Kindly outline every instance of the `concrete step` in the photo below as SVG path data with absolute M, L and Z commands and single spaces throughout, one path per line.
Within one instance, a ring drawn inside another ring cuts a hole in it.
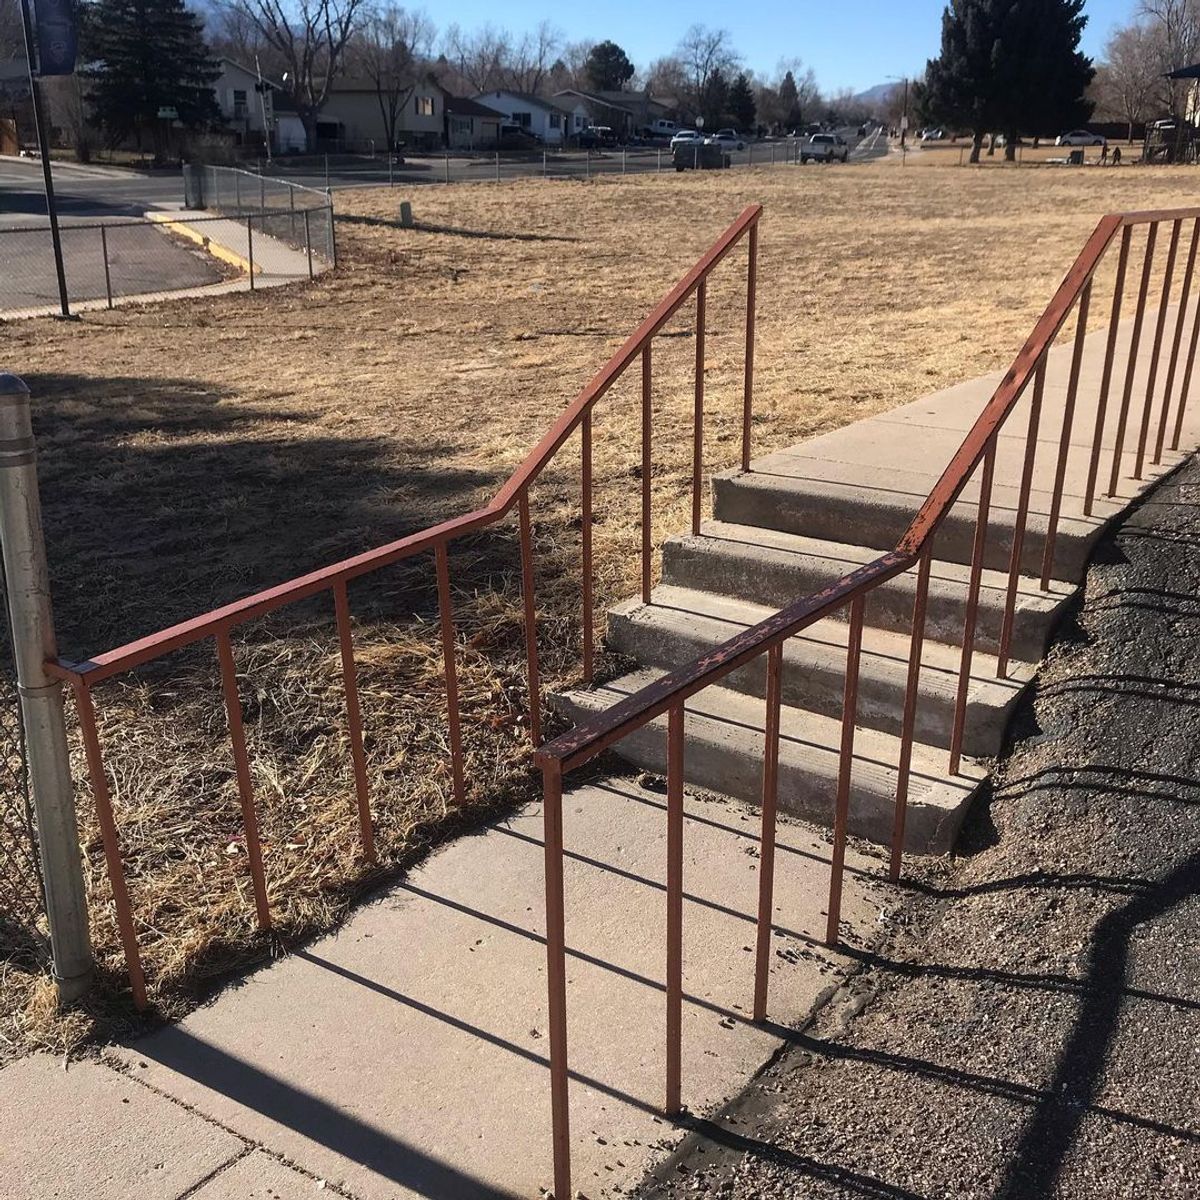
M 777 608 L 833 584 L 844 575 L 878 557 L 876 549 L 821 540 L 763 528 L 711 521 L 704 523 L 700 534 L 670 538 L 664 545 L 662 579 L 666 584 L 743 599 Z M 1047 594 L 1040 591 L 1036 581 L 1021 576 L 1016 599 L 1012 658 L 1032 663 L 1040 660 L 1054 625 L 1074 590 L 1070 584 L 1053 581 Z M 927 610 L 926 638 L 951 645 L 961 644 L 969 576 L 968 566 L 935 559 L 932 565 Z M 915 568 L 875 589 L 867 598 L 866 621 L 871 627 L 898 632 L 910 631 L 916 580 Z M 989 654 L 997 651 L 1007 584 L 1007 574 L 986 569 L 982 574 L 975 648 Z M 847 609 L 836 615 L 845 621 Z
M 606 640 L 611 648 L 645 666 L 667 670 L 685 664 L 774 613 L 774 609 L 710 593 L 663 585 L 654 590 L 649 606 L 634 598 L 609 610 Z M 788 641 L 784 650 L 783 703 L 837 718 L 841 715 L 847 647 L 848 624 L 825 618 Z M 858 716 L 864 726 L 895 735 L 900 733 L 910 653 L 910 635 L 865 627 L 860 665 Z M 1035 670 L 1029 663 L 1010 663 L 1009 679 L 996 679 L 996 658 L 982 653 L 973 656 L 964 733 L 964 752 L 975 757 L 998 755 L 1011 709 Z M 925 639 L 914 733 L 918 741 L 942 748 L 949 746 L 961 658 L 960 648 Z M 760 658 L 724 679 L 724 686 L 758 697 L 765 696 L 765 658 Z
M 716 686 L 705 689 L 687 702 L 685 716 L 685 778 L 688 785 L 754 804 L 761 803 L 765 710 L 762 700 L 728 688 Z M 781 711 L 779 806 L 785 812 L 826 827 L 832 827 L 839 762 L 841 721 L 786 704 Z M 913 853 L 944 854 L 951 850 L 972 796 L 985 773 L 976 761 L 964 758 L 959 776 L 948 777 L 946 752 L 914 742 L 905 847 Z M 861 726 L 856 730 L 849 812 L 850 833 L 882 845 L 889 845 L 893 826 L 899 738 Z M 660 677 L 660 672 L 641 669 L 595 689 L 577 690 L 551 697 L 557 710 L 575 721 L 604 710 Z M 666 771 L 666 717 L 660 718 L 623 739 L 615 749 L 627 761 L 660 774 Z
M 926 493 L 905 491 L 893 476 L 886 487 L 820 478 L 825 464 L 819 464 L 812 475 L 736 471 L 713 477 L 714 517 L 724 522 L 773 529 L 809 537 L 864 546 L 880 551 L 891 550 L 905 533 Z M 1100 519 L 1060 517 L 1056 533 L 1053 571 L 1055 578 L 1076 582 L 1082 579 L 1090 549 L 1103 528 Z M 941 560 L 967 564 L 971 561 L 977 517 L 977 488 L 953 507 L 937 533 L 936 552 Z M 1016 489 L 997 487 L 989 513 L 989 530 L 985 545 L 984 566 L 1003 572 L 1009 567 L 1015 530 Z M 1049 517 L 1033 510 L 1028 515 L 1022 549 L 1022 570 L 1039 577 Z M 1002 494 L 1012 491 L 1011 507 L 1005 506 Z

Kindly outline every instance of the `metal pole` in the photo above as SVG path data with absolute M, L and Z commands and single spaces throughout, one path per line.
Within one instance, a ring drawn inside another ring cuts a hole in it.
M 393 187 L 394 163 L 394 154 L 389 150 L 388 159 L 388 174 L 389 188 Z
M 585 149 L 585 178 L 590 178 L 590 148 Z
M 326 191 L 328 191 L 330 187 L 329 160 L 328 152 L 324 154 L 324 163 L 325 185 Z
M 447 150 L 445 157 L 445 182 L 448 184 L 450 180 L 449 155 Z
M 235 188 L 235 212 L 240 214 L 241 204 L 240 181 L 240 171 L 234 170 Z
M 547 152 L 544 147 L 542 156 L 543 162 L 543 177 L 545 178 L 547 175 Z
M 335 269 L 338 264 L 333 202 L 331 194 L 327 194 L 328 202 L 329 240 L 331 260 L 331 264 Z
M 626 175 L 627 157 L 627 151 L 624 146 L 622 149 L 622 175 Z
M 255 291 L 254 272 L 253 250 L 252 235 L 252 218 L 247 217 L 248 251 L 249 278 L 251 291 Z
M 657 152 L 657 172 L 661 174 L 662 168 L 662 151 L 660 146 Z
M 312 256 L 311 233 L 310 226 L 310 210 L 303 209 L 305 237 L 305 243 L 308 266 L 308 272 L 310 281 L 314 278 L 314 274 Z
M 50 225 L 62 317 L 69 318 L 70 314 L 63 255 L 52 178 L 49 150 L 45 132 L 45 121 L 38 82 L 34 68 L 34 40 L 28 0 L 21 0 L 22 19 L 36 137 L 42 166 L 47 212 Z
M 106 287 L 107 307 L 113 309 L 113 300 L 110 273 L 110 269 L 107 248 L 106 226 L 102 224 L 100 227 L 104 270 Z
M 72 1002 L 85 992 L 93 979 L 93 961 L 60 681 L 47 674 L 45 662 L 57 657 L 39 498 L 28 386 L 16 376 L 0 373 L 0 532 L 13 650 L 25 735 L 29 787 L 36 818 L 55 977 L 61 1001 Z

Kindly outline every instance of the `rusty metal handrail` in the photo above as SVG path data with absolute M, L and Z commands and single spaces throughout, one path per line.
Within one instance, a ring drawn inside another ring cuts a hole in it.
M 1200 234 L 1200 207 L 1115 214 L 1101 218 L 1011 365 L 896 546 L 816 593 L 800 599 L 539 748 L 534 755 L 543 772 L 547 973 L 554 1194 L 572 1195 L 568 1095 L 563 820 L 564 775 L 657 717 L 667 713 L 666 1053 L 664 1114 L 671 1117 L 681 1112 L 682 924 L 682 867 L 685 701 L 761 655 L 767 655 L 758 912 L 754 976 L 753 1020 L 766 1019 L 779 770 L 781 683 L 784 642 L 810 625 L 848 606 L 849 624 L 825 941 L 838 944 L 865 599 L 870 591 L 915 565 L 918 569 L 901 730 L 889 874 L 896 879 L 900 869 L 934 536 L 977 468 L 982 467 L 949 756 L 950 773 L 959 770 L 998 435 L 1032 380 L 1033 394 L 997 658 L 997 675 L 1006 675 L 1048 354 L 1073 308 L 1077 319 L 1041 568 L 1041 588 L 1049 586 L 1093 281 L 1099 263 L 1120 232 L 1120 252 L 1084 502 L 1085 515 L 1092 513 L 1132 228 L 1149 226 L 1121 399 L 1107 496 L 1115 495 L 1159 225 L 1169 221 L 1172 226 L 1137 444 L 1134 478 L 1141 478 L 1174 268 L 1184 220 L 1194 222 L 1152 459 L 1161 462 Z M 1177 449 L 1200 335 L 1200 307 L 1198 303 L 1183 372 L 1171 449 Z
M 94 703 L 93 687 L 111 677 L 209 637 L 214 641 L 245 833 L 248 866 L 259 927 L 270 928 L 271 916 L 231 632 L 238 626 L 282 607 L 322 593 L 332 593 L 342 670 L 357 816 L 364 859 L 374 861 L 375 850 L 348 592 L 351 580 L 426 551 L 434 555 L 454 797 L 461 806 L 466 796 L 448 549 L 452 540 L 496 523 L 517 507 L 520 525 L 520 562 L 531 744 L 539 745 L 541 704 L 530 491 L 549 462 L 576 429 L 581 436 L 582 514 L 583 675 L 590 681 L 593 655 L 591 516 L 593 408 L 638 356 L 642 361 L 642 514 L 643 592 L 649 591 L 651 549 L 650 530 L 651 349 L 653 338 L 692 295 L 696 294 L 697 369 L 702 367 L 706 285 L 709 275 L 744 237 L 749 241 L 748 257 L 742 463 L 749 463 L 757 232 L 762 206 L 749 205 L 649 314 L 573 400 L 485 507 L 253 594 L 78 663 L 59 658 L 46 663 L 48 672 L 72 685 L 123 950 L 135 1005 L 144 1008 L 147 996 Z M 702 373 L 696 383 L 693 485 L 700 488 L 703 405 Z
M 96 683 L 187 645 L 326 590 L 488 526 L 508 514 L 556 452 L 658 332 L 748 231 L 754 240 L 763 206 L 757 204 L 748 206 L 640 324 L 569 405 L 486 506 L 271 587 L 78 663 L 61 658 L 49 665 L 54 674 L 69 681 Z M 749 453 L 747 425 L 743 457 Z
M 540 766 L 557 759 L 564 773 L 582 764 L 635 729 L 666 712 L 673 704 L 685 700 L 853 599 L 914 565 L 949 511 L 1028 384 L 1037 365 L 1054 340 L 1117 232 L 1124 226 L 1198 217 L 1200 209 L 1108 215 L 1100 220 L 1013 363 L 895 548 L 820 591 L 795 601 L 711 651 L 668 674 L 539 748 L 535 757 Z

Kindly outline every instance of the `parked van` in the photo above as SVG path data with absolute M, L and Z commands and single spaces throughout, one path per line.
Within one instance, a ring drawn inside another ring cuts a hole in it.
M 646 130 L 649 135 L 653 137 L 672 137 L 679 129 L 678 123 L 667 119 L 656 119 L 647 126 Z

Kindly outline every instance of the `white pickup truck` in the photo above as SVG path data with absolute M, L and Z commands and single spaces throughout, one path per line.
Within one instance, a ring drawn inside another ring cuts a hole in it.
M 800 158 L 802 164 L 811 160 L 829 162 L 836 160 L 846 163 L 848 156 L 849 146 L 839 135 L 830 133 L 818 133 L 812 135 L 807 144 L 801 147 Z

